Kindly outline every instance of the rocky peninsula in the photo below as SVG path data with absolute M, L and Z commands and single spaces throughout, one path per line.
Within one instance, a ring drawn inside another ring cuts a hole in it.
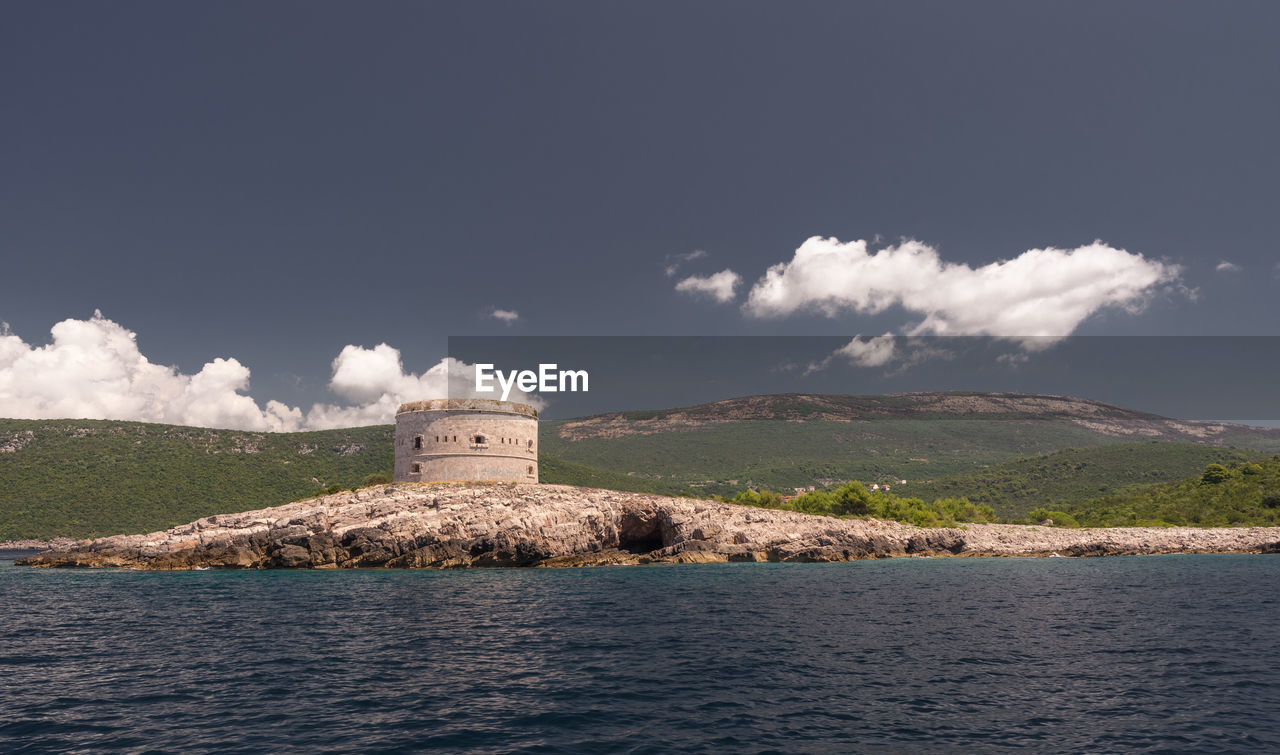
M 211 516 L 161 532 L 77 541 L 16 562 L 34 567 L 109 567 L 143 569 L 240 568 L 425 568 L 571 566 L 742 561 L 827 562 L 898 556 L 1086 556 L 1176 553 L 1280 553 L 1280 528 L 1148 528 L 1062 529 L 1042 526 L 973 524 L 955 528 L 929 529 L 874 519 L 841 519 L 707 501 L 557 485 L 434 483 L 387 485 L 319 497 L 262 510 Z

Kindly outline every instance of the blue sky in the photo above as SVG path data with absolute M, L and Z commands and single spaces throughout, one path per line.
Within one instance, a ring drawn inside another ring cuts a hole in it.
M 0 415 L 24 406 L 84 411 L 48 393 L 77 364 L 75 355 L 42 353 L 55 323 L 74 319 L 99 340 L 84 359 L 115 358 L 107 321 L 136 336 L 138 355 L 182 378 L 200 374 L 261 408 L 271 399 L 292 407 L 363 400 L 372 389 L 332 390 L 334 360 L 348 347 L 397 349 L 404 373 L 419 379 L 442 358 L 450 335 L 862 335 L 936 333 L 926 322 L 981 333 L 984 319 L 1021 310 L 1009 277 L 1051 286 L 1037 313 L 1078 304 L 1075 314 L 1027 324 L 1084 335 L 1275 335 L 1280 296 L 1279 207 L 1280 51 L 1274 43 L 1280 10 L 1274 3 L 1096 2 L 634 2 L 362 2 L 22 2 L 0 6 L 0 316 L 9 328 L 0 363 Z M 1084 292 L 1067 253 L 1095 243 L 1124 254 L 1096 268 L 1125 287 Z M 772 266 L 788 264 L 784 306 L 752 306 L 751 294 Z M 830 266 L 799 264 L 796 250 L 814 236 L 829 240 Z M 1060 249 L 1059 268 L 1034 266 L 1025 251 Z M 180 379 L 137 403 L 199 391 Z M 68 383 L 64 390 L 92 391 L 115 372 Z M 25 379 L 40 388 L 43 404 L 22 392 Z M 133 368 L 125 394 L 148 380 Z

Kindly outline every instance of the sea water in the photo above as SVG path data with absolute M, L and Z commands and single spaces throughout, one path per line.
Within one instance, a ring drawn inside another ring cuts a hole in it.
M 1247 750 L 1280 748 L 1280 556 L 1209 555 L 1062 559 L 901 559 L 821 565 L 750 564 L 537 570 L 161 572 L 33 570 L 0 560 L 0 750 L 412 751 L 433 748 L 500 752 L 839 751 L 933 751 L 941 749 Z

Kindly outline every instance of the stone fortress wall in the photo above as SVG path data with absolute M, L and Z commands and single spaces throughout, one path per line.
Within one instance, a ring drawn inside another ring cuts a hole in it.
M 394 480 L 410 482 L 445 481 L 495 481 L 538 482 L 538 411 L 526 404 L 497 400 L 469 399 L 438 399 L 406 403 L 400 406 L 396 414 Z

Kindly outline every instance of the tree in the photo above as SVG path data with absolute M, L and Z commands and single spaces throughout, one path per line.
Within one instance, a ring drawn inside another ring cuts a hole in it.
M 1224 466 L 1220 464 L 1214 463 L 1207 466 L 1201 478 L 1202 483 L 1207 484 L 1218 484 L 1225 481 L 1230 478 L 1230 471 Z
M 865 515 L 872 512 L 870 495 L 860 482 L 852 482 L 843 486 L 836 491 L 836 510 L 839 515 Z

